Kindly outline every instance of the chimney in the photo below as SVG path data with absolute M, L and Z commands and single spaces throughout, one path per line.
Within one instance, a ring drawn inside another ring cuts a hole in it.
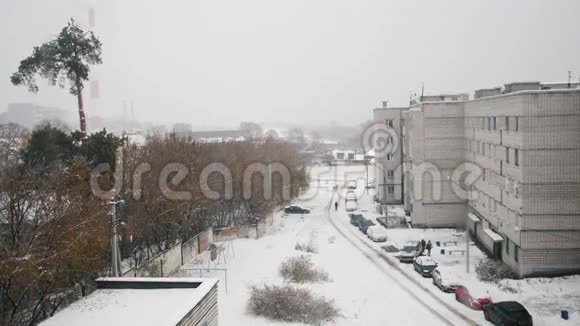
M 382 101 L 382 108 L 387 108 L 388 102 L 389 101 Z

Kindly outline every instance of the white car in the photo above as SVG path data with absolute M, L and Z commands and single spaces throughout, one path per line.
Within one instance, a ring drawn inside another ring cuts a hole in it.
M 436 268 L 432 271 L 432 275 L 433 283 L 436 286 L 442 291 L 448 293 L 455 293 L 455 291 L 460 285 L 459 283 L 452 280 L 447 276 L 445 276 L 442 272 L 438 266 L 437 268 Z
M 355 193 L 353 192 L 355 191 L 348 191 L 345 196 L 345 202 L 350 201 L 357 201 L 357 198 Z
M 347 188 L 350 189 L 356 189 L 357 187 L 357 182 L 354 180 L 349 180 L 347 183 Z
M 357 210 L 358 207 L 356 202 L 354 201 L 347 201 L 345 205 L 345 208 L 347 212 L 351 212 Z
M 387 231 L 383 226 L 379 225 L 374 225 L 376 226 L 372 226 L 367 229 L 367 236 L 372 240 L 375 242 L 383 242 L 387 241 L 388 237 L 387 236 Z

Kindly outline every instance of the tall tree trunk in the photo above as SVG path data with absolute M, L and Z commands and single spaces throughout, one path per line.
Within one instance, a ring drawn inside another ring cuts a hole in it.
M 78 108 L 80 123 L 81 140 L 83 144 L 85 143 L 87 138 L 86 123 L 83 103 L 82 90 L 82 84 L 80 78 L 77 77 L 76 80 L 77 96 L 78 104 Z

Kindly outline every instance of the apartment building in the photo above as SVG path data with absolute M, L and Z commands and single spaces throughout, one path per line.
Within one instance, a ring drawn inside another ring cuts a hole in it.
M 547 90 L 541 83 L 507 84 L 505 90 L 518 89 L 498 96 L 484 97 L 465 102 L 465 123 L 466 161 L 474 163 L 481 168 L 481 177 L 470 189 L 472 197 L 467 203 L 469 212 L 467 226 L 474 237 L 492 256 L 506 262 L 519 276 L 560 274 L 580 271 L 580 90 L 565 87 Z
M 502 87 L 477 90 L 472 101 L 461 94 L 424 97 L 402 112 L 404 202 L 415 227 L 467 227 L 475 241 L 492 256 L 505 262 L 520 276 L 549 275 L 580 272 L 580 85 L 573 83 L 520 82 L 507 84 Z M 474 181 L 469 178 L 470 174 L 479 178 Z
M 387 134 L 381 136 L 387 137 L 382 140 L 388 149 L 384 148 L 385 152 L 379 152 L 379 156 L 375 151 L 375 163 L 374 167 L 375 171 L 375 193 L 379 202 L 383 204 L 401 204 L 403 199 L 403 193 L 404 189 L 402 173 L 402 155 L 401 130 L 401 123 L 402 111 L 407 109 L 398 107 L 388 108 L 384 105 L 386 107 L 374 109 L 373 118 L 375 123 L 382 125 L 388 129 Z
M 464 199 L 457 196 L 453 189 L 452 178 L 454 170 L 465 161 L 464 116 L 464 101 L 466 94 L 455 95 L 424 97 L 422 101 L 411 105 L 409 109 L 403 113 L 403 135 L 404 170 L 406 194 L 406 210 L 410 213 L 412 224 L 416 227 L 457 227 L 464 226 L 467 212 L 467 207 Z

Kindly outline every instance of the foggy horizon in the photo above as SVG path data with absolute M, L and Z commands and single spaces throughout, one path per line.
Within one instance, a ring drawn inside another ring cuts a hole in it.
M 516 80 L 567 81 L 569 70 L 575 82 L 580 74 L 580 45 L 576 41 L 580 25 L 577 17 L 580 7 L 578 1 L 528 1 L 463 3 L 450 1 L 405 3 L 392 1 L 364 1 L 360 2 L 332 1 L 245 1 L 205 2 L 171 1 L 162 3 L 131 1 L 81 1 L 63 0 L 49 3 L 35 1 L 3 2 L 0 6 L 0 39 L 5 46 L 0 54 L 0 112 L 5 112 L 8 103 L 27 102 L 64 109 L 76 116 L 76 99 L 67 91 L 40 81 L 38 94 L 10 84 L 9 76 L 16 71 L 19 61 L 32 53 L 32 48 L 54 37 L 71 17 L 88 27 L 88 10 L 95 8 L 95 33 L 103 43 L 103 64 L 91 68 L 90 79 L 99 81 L 99 99 L 89 97 L 89 82 L 85 87 L 87 116 L 118 117 L 123 116 L 123 101 L 134 104 L 136 120 L 167 124 L 183 122 L 199 127 L 236 127 L 242 120 L 270 124 L 281 122 L 291 125 L 326 125 L 333 121 L 341 125 L 357 125 L 372 118 L 371 109 L 388 100 L 390 106 L 407 106 L 411 92 L 419 92 L 424 82 L 426 94 L 472 92 L 476 89 L 499 86 Z

